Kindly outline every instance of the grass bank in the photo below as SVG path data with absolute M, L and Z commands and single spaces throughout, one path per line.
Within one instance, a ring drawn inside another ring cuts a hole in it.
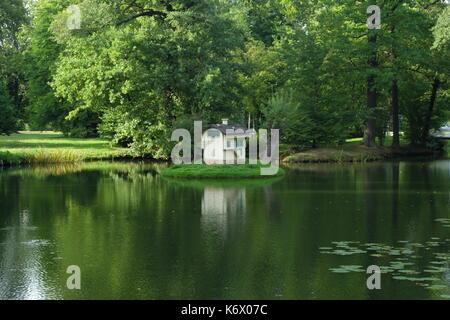
M 235 179 L 262 178 L 267 178 L 271 176 L 261 176 L 261 168 L 269 166 L 242 164 L 233 164 L 235 165 L 227 164 L 220 165 L 192 164 L 182 164 L 180 165 L 173 165 L 168 168 L 161 171 L 160 174 L 165 177 L 178 178 L 214 179 L 226 179 L 231 178 Z M 277 174 L 271 177 L 282 176 L 285 172 L 282 168 L 278 168 Z
M 415 148 L 406 146 L 394 149 L 389 147 L 381 147 L 369 148 L 355 143 L 355 141 L 351 141 L 348 145 L 336 147 L 318 148 L 296 153 L 283 158 L 283 163 L 298 163 L 321 162 L 363 162 L 383 160 L 407 158 L 408 157 L 433 156 L 433 154 L 430 150 L 423 148 Z
M 22 132 L 8 136 L 0 136 L 0 166 L 9 166 L 21 164 L 28 164 L 67 163 L 71 163 L 89 160 L 105 160 L 121 158 L 130 156 L 128 149 L 111 147 L 109 141 L 104 139 L 89 139 L 67 138 L 63 134 L 54 132 Z
M 237 188 L 235 187 L 244 188 L 259 188 L 267 186 L 283 180 L 283 175 L 279 175 L 274 177 L 258 178 L 259 179 L 251 178 L 223 179 L 220 178 L 216 179 L 211 178 L 209 179 L 202 179 L 182 178 L 178 177 L 174 178 L 170 177 L 163 177 L 163 179 L 170 182 L 172 186 L 176 186 L 180 187 L 201 189 L 202 190 L 209 187 L 214 188 Z

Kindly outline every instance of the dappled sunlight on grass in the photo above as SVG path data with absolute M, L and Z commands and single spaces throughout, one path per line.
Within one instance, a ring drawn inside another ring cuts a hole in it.
M 62 133 L 54 132 L 22 132 L 8 136 L 0 136 L 0 152 L 10 152 L 11 154 L 21 156 L 32 162 L 35 159 L 40 159 L 39 162 L 54 162 L 60 159 L 64 162 L 69 162 L 85 160 L 114 158 L 128 155 L 128 149 L 112 147 L 108 140 L 96 138 L 83 139 L 79 138 L 71 138 L 65 137 Z

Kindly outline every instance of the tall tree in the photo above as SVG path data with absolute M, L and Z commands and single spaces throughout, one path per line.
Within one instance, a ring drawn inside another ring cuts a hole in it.
M 376 146 L 375 140 L 376 134 L 376 115 L 377 101 L 378 95 L 376 85 L 376 69 L 378 68 L 377 53 L 377 36 L 374 30 L 369 30 L 368 40 L 370 51 L 369 55 L 368 62 L 369 69 L 367 79 L 367 99 L 368 117 L 366 120 L 366 124 L 364 132 L 364 136 L 363 140 L 365 145 L 368 147 L 372 147 Z
M 52 83 L 56 94 L 75 107 L 71 116 L 86 109 L 104 113 L 110 124 L 107 131 L 114 136 L 120 135 L 122 141 L 127 141 L 134 151 L 158 158 L 166 158 L 170 152 L 170 132 L 183 117 L 198 117 L 204 120 L 219 120 L 221 116 L 239 114 L 239 92 L 238 71 L 240 66 L 235 59 L 235 52 L 243 48 L 244 33 L 236 19 L 236 13 L 224 1 L 124 1 L 119 4 L 111 1 L 86 1 L 79 4 L 83 15 L 83 30 L 68 37 L 63 44 L 64 50 L 58 60 Z M 63 23 L 59 29 L 55 24 L 54 29 L 57 34 L 65 27 Z M 109 18 L 104 22 L 104 15 Z
M 26 21 L 26 12 L 22 0 L 12 0 L 10 1 L 1 1 L 0 4 L 0 112 L 1 116 L 0 121 L 0 134 L 9 134 L 15 131 L 19 128 L 18 123 L 18 119 L 21 115 L 21 109 L 23 102 L 21 94 L 21 90 L 20 73 L 17 69 L 16 60 L 19 54 L 19 47 L 17 34 L 20 28 Z

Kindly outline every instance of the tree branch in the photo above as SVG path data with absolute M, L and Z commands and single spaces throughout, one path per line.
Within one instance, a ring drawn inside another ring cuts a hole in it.
M 117 26 L 120 26 L 127 23 L 140 17 L 149 16 L 157 16 L 165 18 L 167 17 L 167 13 L 161 11 L 157 11 L 152 9 L 149 9 L 128 18 L 118 23 Z

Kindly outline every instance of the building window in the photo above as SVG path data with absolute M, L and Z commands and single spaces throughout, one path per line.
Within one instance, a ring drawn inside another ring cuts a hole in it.
M 232 140 L 227 140 L 227 148 L 231 148 L 232 146 Z
M 211 157 L 215 157 L 215 149 L 212 149 L 211 155 L 213 156 Z
M 220 132 L 218 130 L 214 129 L 209 129 L 207 134 L 208 138 L 218 138 L 220 136 Z
M 238 149 L 239 147 L 243 147 L 244 143 L 244 139 L 237 139 L 237 145 Z

